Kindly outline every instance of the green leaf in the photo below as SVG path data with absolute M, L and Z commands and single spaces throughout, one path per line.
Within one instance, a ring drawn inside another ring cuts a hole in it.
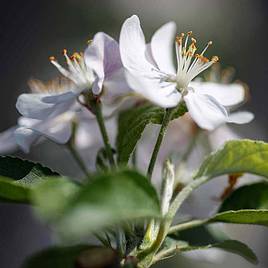
M 4 156 L 6 157 L 0 156 L 0 201 L 17 202 L 26 203 L 30 202 L 30 192 L 33 186 L 34 185 L 39 182 L 42 181 L 45 176 L 55 175 L 56 173 L 45 167 L 37 163 L 32 162 L 14 157 Z
M 171 238 L 167 237 L 164 242 L 164 244 L 161 249 L 155 256 L 153 262 L 154 263 L 159 262 L 157 261 L 172 257 L 176 254 L 180 252 L 185 252 L 195 250 L 205 250 L 213 248 L 217 248 L 239 255 L 244 258 L 250 262 L 255 264 L 258 262 L 255 254 L 248 246 L 243 243 L 239 241 L 233 240 L 227 240 L 217 243 L 209 244 L 202 246 L 193 246 L 188 243 L 188 242 L 181 240 L 175 240 Z
M 3 177 L 0 177 L 0 200 L 4 202 L 13 202 L 28 203 L 29 201 L 29 195 L 30 189 L 26 187 L 23 185 L 18 184 L 11 179 Z
M 0 156 L 0 176 L 7 177 L 11 178 L 15 180 L 20 180 L 21 183 L 29 183 L 32 181 L 36 181 L 36 179 L 39 179 L 45 176 L 48 176 L 57 175 L 56 173 L 52 171 L 48 168 L 43 166 L 40 164 L 25 160 L 16 157 L 4 156 Z
M 170 235 L 171 238 L 175 240 L 181 240 L 186 241 L 190 244 L 196 246 L 201 246 L 209 244 L 213 244 L 222 241 L 222 240 L 218 239 L 217 235 L 215 234 L 214 236 L 214 231 L 209 228 L 209 226 L 199 226 L 194 228 L 193 228 L 177 232 L 177 233 Z M 227 237 L 223 237 L 225 238 L 224 241 Z
M 222 204 L 218 212 L 222 212 L 230 210 L 253 209 L 268 209 L 268 183 L 264 182 L 261 182 L 252 184 L 244 186 L 243 186 L 234 191 Z
M 263 142 L 258 141 L 244 140 L 237 140 L 235 141 L 230 141 L 225 144 L 223 148 L 213 153 L 204 161 L 199 170 L 195 176 L 195 178 L 206 177 L 209 179 L 215 177 L 226 174 L 241 173 L 249 173 L 262 176 L 268 178 L 268 144 Z
M 55 247 L 44 250 L 38 253 L 27 259 L 22 267 L 25 268 L 63 268 L 86 267 L 110 267 L 119 268 L 118 259 L 114 251 L 110 249 L 85 245 L 74 245 L 76 246 L 60 247 Z
M 268 144 L 260 141 L 242 140 L 238 140 L 236 141 L 229 141 L 219 150 L 209 155 L 199 169 L 194 177 L 194 180 L 181 190 L 181 191 L 174 199 L 170 207 L 169 216 L 172 219 L 182 204 L 188 197 L 194 189 L 196 189 L 213 178 L 225 174 L 233 174 L 250 173 L 268 178 Z
M 62 236 L 68 238 L 81 238 L 97 230 L 117 224 L 121 223 L 124 221 L 150 217 L 160 217 L 160 207 L 156 191 L 150 183 L 147 178 L 134 171 L 125 170 L 113 171 L 113 173 L 105 173 L 98 175 L 90 182 L 79 189 L 79 190 L 68 182 L 63 182 L 63 180 L 46 181 L 36 186 L 34 198 L 38 210 L 42 216 L 49 220 L 53 220 L 57 229 Z M 66 188 L 66 191 L 62 188 Z
M 37 211 L 41 217 L 49 221 L 54 221 L 64 213 L 64 209 L 68 206 L 70 202 L 78 192 L 80 190 L 80 186 L 74 182 L 66 178 L 62 177 L 50 177 L 45 180 L 32 189 L 31 194 L 31 199 L 33 204 L 37 206 Z
M 152 263 L 155 263 L 161 260 L 167 259 L 172 257 L 174 256 L 181 251 L 181 250 L 186 248 L 190 246 L 189 245 L 188 242 L 181 240 L 176 240 L 169 237 L 166 237 L 161 248 L 157 254 L 153 257 L 153 259 Z
M 228 211 L 220 213 L 219 213 L 212 217 L 209 221 L 210 223 L 213 222 L 236 223 L 234 224 L 252 224 L 259 225 L 268 226 L 268 209 L 257 210 L 249 209 L 244 209 L 246 210 Z
M 205 246 L 198 247 L 192 246 L 179 249 L 182 251 L 182 252 L 196 250 L 203 250 L 207 249 L 216 248 L 221 249 L 225 251 L 239 255 L 244 258 L 248 261 L 252 263 L 257 264 L 258 262 L 257 256 L 255 254 L 247 245 L 239 241 L 235 240 L 227 240 L 222 242 L 214 244 L 210 244 Z
M 144 130 L 147 124 L 161 124 L 164 116 L 165 110 L 159 107 L 148 104 L 145 105 L 136 107 L 137 108 L 132 108 L 123 112 L 119 115 L 118 128 L 117 144 L 118 160 L 119 163 L 127 163 L 129 159 L 132 152 L 133 152 L 138 141 L 141 137 Z M 173 112 L 172 119 L 176 119 L 188 111 L 187 110 L 185 105 L 179 105 Z

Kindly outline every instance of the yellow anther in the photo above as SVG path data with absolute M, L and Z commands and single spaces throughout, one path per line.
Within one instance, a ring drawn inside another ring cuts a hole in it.
M 182 45 L 182 37 L 180 36 L 176 36 L 176 41 L 178 45 Z
M 77 60 L 81 59 L 81 55 L 77 52 L 75 52 L 71 57 L 71 59 L 76 59 Z
M 51 61 L 56 61 L 56 58 L 54 56 L 50 56 L 49 59 Z
M 211 46 L 213 43 L 214 42 L 210 41 L 208 42 L 208 46 Z
M 62 53 L 64 54 L 62 55 L 67 55 L 67 49 L 63 49 Z
M 203 56 L 201 60 L 205 63 L 209 62 L 210 60 L 207 58 Z
M 211 59 L 212 62 L 215 63 L 219 61 L 219 57 L 217 56 L 213 56 Z
M 93 41 L 94 40 L 91 39 L 87 40 L 87 44 L 90 45 Z
M 197 42 L 195 38 L 191 38 L 192 43 L 196 44 L 195 43 Z
M 189 51 L 185 54 L 188 54 L 186 55 L 192 57 L 194 54 L 192 51 Z
M 186 33 L 188 34 L 186 35 L 191 36 L 193 32 L 191 31 L 190 31 Z

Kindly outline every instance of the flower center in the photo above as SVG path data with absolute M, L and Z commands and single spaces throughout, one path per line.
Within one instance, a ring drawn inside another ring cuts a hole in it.
M 37 79 L 30 79 L 28 83 L 30 88 L 33 93 L 52 93 L 50 94 L 65 92 L 70 91 L 73 87 L 74 86 L 72 81 L 63 77 L 58 77 L 54 79 L 46 82 L 43 82 Z
M 55 57 L 51 57 L 49 58 L 51 62 L 61 73 L 63 75 L 73 81 L 77 86 L 82 87 L 87 87 L 91 86 L 94 80 L 94 75 L 92 70 L 88 68 L 85 62 L 83 53 L 74 52 L 76 53 L 74 53 L 69 57 L 66 49 L 63 49 L 63 54 L 65 58 L 67 66 L 67 68 L 62 67 L 58 62 Z
M 199 54 L 196 53 L 197 49 L 196 44 L 197 43 L 196 39 L 192 38 L 192 30 L 186 34 L 182 33 L 176 37 L 176 46 L 177 66 L 177 70 L 176 79 L 177 89 L 182 92 L 195 77 L 202 72 L 218 61 L 220 59 L 216 56 L 214 56 L 210 59 L 204 56 L 205 53 L 208 47 L 212 45 L 212 41 L 209 41 L 201 53 Z M 191 37 L 191 42 L 188 46 L 188 42 Z

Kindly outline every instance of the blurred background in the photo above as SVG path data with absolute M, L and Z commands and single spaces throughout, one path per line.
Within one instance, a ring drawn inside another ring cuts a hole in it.
M 70 52 L 83 50 L 86 46 L 86 42 L 98 31 L 104 31 L 118 39 L 121 25 L 126 18 L 133 14 L 139 15 L 148 40 L 154 31 L 165 22 L 173 20 L 177 23 L 179 32 L 192 30 L 200 43 L 205 43 L 209 40 L 213 40 L 214 44 L 208 54 L 219 56 L 223 65 L 232 66 L 237 70 L 236 77 L 248 84 L 251 91 L 251 99 L 245 108 L 255 113 L 256 117 L 255 121 L 249 125 L 236 127 L 236 131 L 243 137 L 260 139 L 267 141 L 268 112 L 267 107 L 268 92 L 267 85 L 268 75 L 267 54 L 265 49 L 268 45 L 267 25 L 268 21 L 268 2 L 264 0 L 224 0 L 134 0 L 61 0 L 47 1 L 43 0 L 11 1 L 1 0 L 0 30 L 0 113 L 1 117 L 0 130 L 2 131 L 15 124 L 18 116 L 15 107 L 16 98 L 20 94 L 28 91 L 27 80 L 34 77 L 43 80 L 55 77 L 57 73 L 54 67 L 48 61 L 49 56 L 53 55 L 59 58 L 63 48 L 67 48 Z M 38 222 L 28 207 L 19 205 L 0 204 L 0 260 L 2 268 L 16 268 L 20 266 L 24 258 L 36 251 L 47 246 L 52 243 L 48 228 Z M 245 227 L 241 229 L 236 226 L 232 230 L 232 236 L 248 243 L 257 253 L 261 263 L 256 267 L 263 268 L 268 267 L 267 247 L 268 243 L 268 230 L 260 227 Z M 223 259 L 216 254 L 215 258 L 217 265 L 208 263 L 205 259 L 197 261 L 193 258 L 178 257 L 160 265 L 162 267 L 200 268 L 205 267 L 255 267 L 243 261 L 240 257 L 227 254 L 228 258 Z M 48 146 L 46 150 L 42 146 L 33 150 L 31 154 L 25 157 L 41 161 L 57 169 L 57 165 L 49 156 L 55 157 L 59 152 L 52 146 Z M 76 169 L 75 165 L 68 166 L 70 172 Z M 66 162 L 69 156 L 66 154 Z

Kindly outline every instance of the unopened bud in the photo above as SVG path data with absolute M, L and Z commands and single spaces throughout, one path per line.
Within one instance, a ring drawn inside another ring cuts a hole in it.
M 162 175 L 161 195 L 161 205 L 162 215 L 165 215 L 168 211 L 170 204 L 171 199 L 172 199 L 174 183 L 175 175 L 175 170 L 174 166 L 171 162 L 170 160 L 166 160 L 164 164 Z

